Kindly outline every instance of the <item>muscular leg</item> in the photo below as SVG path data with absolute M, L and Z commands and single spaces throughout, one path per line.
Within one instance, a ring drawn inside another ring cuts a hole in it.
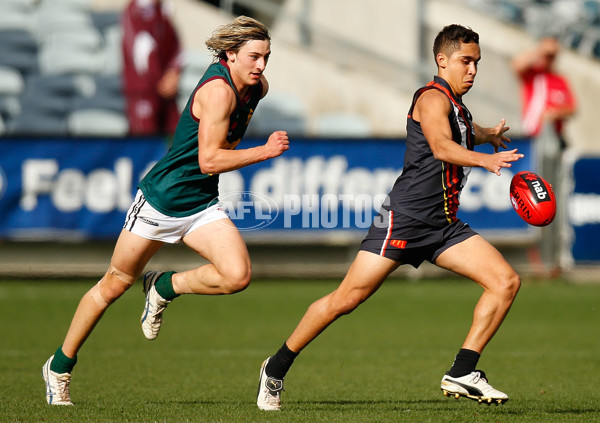
M 64 354 L 71 358 L 75 356 L 107 308 L 127 290 L 135 281 L 148 261 L 163 243 L 156 241 L 152 241 L 138 236 L 124 229 L 120 235 L 115 247 L 109 268 L 102 279 L 83 296 L 73 318 L 62 347 Z
M 198 268 L 173 274 L 172 279 L 173 288 L 176 294 L 189 293 L 210 295 L 231 294 L 243 290 L 249 285 L 251 274 L 251 265 L 249 255 L 244 241 L 234 224 L 228 219 L 222 219 L 202 226 L 184 237 L 183 241 L 191 248 L 210 262 Z
M 437 259 L 435 264 L 471 279 L 483 287 L 484 291 L 475 308 L 471 327 L 463 344 L 463 348 L 481 353 L 498 329 L 509 310 L 520 287 L 520 278 L 514 270 L 506 261 L 499 251 L 480 236 L 476 235 L 444 251 Z
M 289 349 L 294 352 L 298 353 L 340 316 L 348 314 L 371 296 L 381 285 L 390 273 L 398 267 L 399 263 L 366 251 L 359 251 L 346 276 L 336 290 L 324 297 L 314 302 L 308 309 L 296 328 L 286 342 Z

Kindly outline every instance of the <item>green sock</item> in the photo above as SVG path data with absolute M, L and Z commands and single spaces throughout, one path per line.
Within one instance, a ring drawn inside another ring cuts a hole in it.
M 56 350 L 53 360 L 50 365 L 50 369 L 55 372 L 60 374 L 65 373 L 71 373 L 77 361 L 77 356 L 71 358 L 65 355 L 62 350 L 62 346 Z
M 177 272 L 170 271 L 164 273 L 160 276 L 155 284 L 156 291 L 165 299 L 170 301 L 179 296 L 179 294 L 175 294 L 172 283 L 172 275 Z

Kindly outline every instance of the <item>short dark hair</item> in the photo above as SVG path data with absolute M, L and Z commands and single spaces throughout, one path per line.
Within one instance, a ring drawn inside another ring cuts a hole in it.
M 479 44 L 479 35 L 470 28 L 457 24 L 453 24 L 444 27 L 438 34 L 434 40 L 433 49 L 434 59 L 440 51 L 448 56 L 452 54 L 451 53 L 460 49 L 460 44 L 465 43 L 474 43 Z

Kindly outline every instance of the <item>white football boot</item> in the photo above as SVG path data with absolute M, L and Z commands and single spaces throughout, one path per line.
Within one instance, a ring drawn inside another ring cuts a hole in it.
M 493 388 L 488 382 L 485 373 L 479 369 L 469 374 L 459 377 L 454 378 L 446 374 L 442 379 L 441 384 L 441 388 L 445 396 L 453 396 L 457 399 L 461 396 L 487 404 L 502 404 L 508 401 L 508 396 L 504 393 Z
M 162 313 L 171 301 L 165 299 L 156 291 L 155 284 L 158 279 L 164 272 L 149 271 L 144 275 L 143 282 L 143 289 L 146 296 L 144 311 L 143 312 L 140 320 L 143 333 L 148 340 L 154 340 L 158 335 L 162 322 Z
M 46 399 L 48 404 L 53 405 L 73 405 L 70 398 L 69 386 L 71 379 L 71 374 L 65 373 L 60 374 L 55 372 L 50 369 L 50 365 L 54 357 L 52 355 L 43 366 L 42 369 L 42 376 L 46 385 Z
M 277 379 L 267 376 L 265 369 L 267 364 L 271 357 L 269 357 L 263 362 L 260 370 L 258 391 L 257 396 L 257 405 L 259 409 L 263 410 L 276 411 L 281 409 L 281 399 L 280 395 L 283 390 L 283 379 Z

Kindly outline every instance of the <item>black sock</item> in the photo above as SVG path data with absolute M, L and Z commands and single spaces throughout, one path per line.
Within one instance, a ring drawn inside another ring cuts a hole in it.
M 272 356 L 267 365 L 265 370 L 267 375 L 274 378 L 279 379 L 283 379 L 291 366 L 294 360 L 299 354 L 290 350 L 285 343 L 283 345 L 274 356 Z
M 460 377 L 468 374 L 474 371 L 476 367 L 478 361 L 480 357 L 480 354 L 472 350 L 466 349 L 461 348 L 456 356 L 453 364 L 451 368 L 448 373 L 449 376 L 454 377 Z

